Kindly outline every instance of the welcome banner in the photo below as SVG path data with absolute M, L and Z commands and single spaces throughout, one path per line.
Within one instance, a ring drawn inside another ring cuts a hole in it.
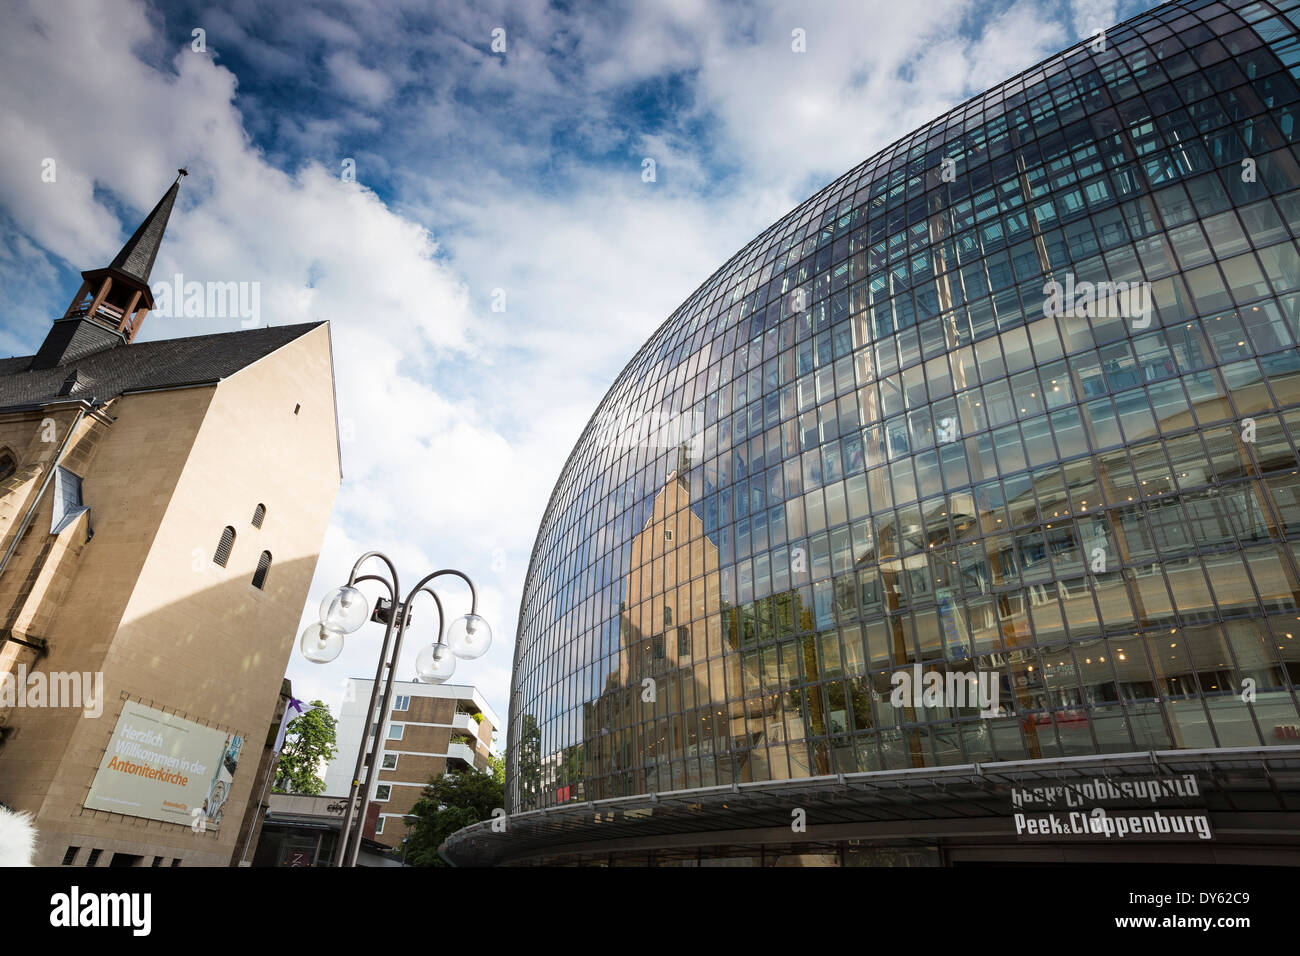
M 124 705 L 84 806 L 128 815 L 188 825 L 197 829 L 218 828 L 238 762 L 244 739 L 129 700 Z

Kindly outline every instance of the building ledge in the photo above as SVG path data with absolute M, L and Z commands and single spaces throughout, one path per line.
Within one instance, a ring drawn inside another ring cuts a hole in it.
M 567 854 L 637 848 L 850 839 L 937 845 L 947 841 L 1016 844 L 1012 789 L 1058 785 L 1096 776 L 1116 781 L 1196 776 L 1200 796 L 1181 805 L 1205 809 L 1220 843 L 1300 847 L 1300 746 L 1146 752 L 962 765 L 748 783 L 569 804 L 509 815 L 505 832 L 493 832 L 491 820 L 455 832 L 438 850 L 452 865 L 489 866 Z M 792 811 L 806 811 L 806 830 L 792 832 Z

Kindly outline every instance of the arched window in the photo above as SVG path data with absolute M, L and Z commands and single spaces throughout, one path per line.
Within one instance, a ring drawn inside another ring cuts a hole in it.
M 8 448 L 0 449 L 0 481 L 3 481 L 13 475 L 17 468 L 17 462 L 14 454 Z
M 263 551 L 260 556 L 257 568 L 252 580 L 252 585 L 259 589 L 264 589 L 268 572 L 272 561 L 272 557 L 270 551 Z
M 236 535 L 234 527 L 227 526 L 223 531 L 213 559 L 214 563 L 222 567 L 226 567 L 232 550 Z
M 251 522 L 254 527 L 260 529 L 262 526 L 266 512 L 266 508 L 264 504 L 258 503 L 255 509 Z

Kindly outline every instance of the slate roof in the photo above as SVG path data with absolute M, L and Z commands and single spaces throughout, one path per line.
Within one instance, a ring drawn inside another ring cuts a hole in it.
M 34 355 L 0 359 L 0 408 L 93 398 L 103 402 L 127 392 L 153 388 L 214 383 L 228 377 L 325 322 L 308 323 L 120 345 L 48 369 L 30 370 Z M 70 394 L 59 392 L 75 371 L 77 384 Z
M 109 270 L 118 270 L 147 285 L 178 191 L 181 175 L 176 180 L 137 229 L 110 264 Z

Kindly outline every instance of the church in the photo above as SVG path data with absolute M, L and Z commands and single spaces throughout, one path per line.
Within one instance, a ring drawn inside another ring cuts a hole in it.
M 13 692 L 0 695 L 0 803 L 35 818 L 37 865 L 116 866 L 228 866 L 240 859 L 240 834 L 266 768 L 268 731 L 278 719 L 282 681 L 342 473 L 330 330 L 326 322 L 237 329 L 219 334 L 137 341 L 155 301 L 149 280 L 184 174 L 184 170 L 109 264 L 86 272 L 65 313 L 52 322 L 36 354 L 0 360 L 0 680 Z M 36 676 L 60 694 L 26 694 Z

